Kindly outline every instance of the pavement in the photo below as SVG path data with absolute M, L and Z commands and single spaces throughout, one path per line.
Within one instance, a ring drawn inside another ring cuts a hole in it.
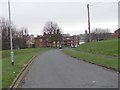
M 117 88 L 118 86 L 118 75 L 115 71 L 109 70 L 99 66 L 93 64 L 87 63 L 81 60 L 78 60 L 67 55 L 63 53 L 61 49 L 54 49 L 56 50 L 52 50 L 45 52 L 37 57 L 36 57 L 34 62 L 31 67 L 24 80 L 24 84 L 23 84 L 22 88 Z

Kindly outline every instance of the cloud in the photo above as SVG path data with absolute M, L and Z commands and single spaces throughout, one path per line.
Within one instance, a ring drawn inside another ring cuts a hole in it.
M 36 2 L 36 0 L 33 2 L 29 2 L 26 0 L 24 0 L 28 2 L 23 2 L 19 0 L 15 1 L 16 0 L 11 0 L 11 10 L 12 20 L 17 27 L 27 27 L 29 31 L 29 33 L 42 34 L 42 30 L 44 26 L 47 21 L 51 20 L 58 23 L 58 24 L 62 29 L 65 33 L 75 34 L 82 33 L 88 28 L 87 21 L 87 11 L 86 4 L 88 3 L 84 2 L 89 0 L 86 0 L 82 2 L 74 2 L 77 1 L 79 0 L 75 0 L 72 3 L 70 2 L 74 0 L 71 0 L 68 2 L 63 2 L 63 0 L 59 0 L 55 2 L 48 2 L 48 0 L 46 0 L 43 2 Z M 98 2 L 94 2 L 94 1 L 90 3 L 90 7 L 91 25 L 91 29 L 98 27 L 101 28 L 108 28 L 112 30 L 112 31 L 117 28 L 118 18 L 118 11 L 117 2 L 112 2 L 114 3 L 108 2 L 107 2 L 108 0 L 106 0 L 105 2 L 98 0 Z M 2 10 L 0 7 L 0 11 L 2 11 L 2 15 L 0 12 L 0 16 L 8 17 L 8 11 L 7 2 L 2 2 Z M 49 1 L 53 1 L 55 0 L 51 0 Z M 109 0 L 109 1 L 113 1 L 111 0 Z M 4 0 L 6 1 L 8 0 Z M 40 0 L 42 1 L 44 0 Z M 68 0 L 64 0 L 66 1 Z
M 10 0 L 13 2 L 118 2 L 120 0 Z M 1 2 L 7 2 L 7 0 L 1 0 Z

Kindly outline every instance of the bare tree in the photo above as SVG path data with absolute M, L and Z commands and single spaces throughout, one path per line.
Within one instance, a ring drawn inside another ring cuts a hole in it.
M 111 33 L 109 29 L 95 28 L 97 29 L 92 30 L 91 37 L 92 40 L 95 41 L 105 40 L 111 38 Z
M 0 25 L 0 29 L 2 33 L 2 49 L 10 49 L 10 41 L 9 28 L 9 24 L 8 20 L 5 20 L 5 18 L 0 18 L 0 22 L 1 20 Z
M 44 34 L 46 34 L 48 36 L 50 44 L 50 45 L 52 48 L 55 41 L 55 47 L 57 47 L 59 42 L 60 45 L 60 43 L 62 40 L 61 41 L 62 37 L 61 30 L 57 23 L 51 22 L 53 21 L 48 21 L 45 25 L 43 30 Z
M 61 45 L 62 39 L 62 35 L 59 28 L 55 31 L 57 32 L 54 32 L 53 36 L 53 40 L 54 40 L 56 46 L 54 47 L 58 47 L 58 45 Z
M 28 32 L 26 28 L 22 27 L 20 33 L 22 37 L 21 38 L 22 41 L 20 42 L 22 42 L 21 46 L 22 44 L 21 48 L 26 48 L 27 46 L 26 42 L 27 44 L 27 40 Z
M 19 48 L 26 48 L 26 41 L 27 29 L 26 28 L 22 28 L 21 31 L 18 31 L 16 27 L 12 24 L 11 29 L 12 30 L 12 34 L 13 38 L 12 37 L 13 41 L 13 47 L 14 49 Z M 0 18 L 0 32 L 2 32 L 2 48 L 3 50 L 10 49 L 10 28 L 9 21 L 4 18 Z

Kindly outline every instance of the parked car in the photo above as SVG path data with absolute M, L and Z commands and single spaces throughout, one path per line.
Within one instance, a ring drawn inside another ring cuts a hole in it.
M 75 48 L 75 45 L 71 45 L 71 48 Z
M 62 46 L 60 44 L 59 49 L 62 49 Z

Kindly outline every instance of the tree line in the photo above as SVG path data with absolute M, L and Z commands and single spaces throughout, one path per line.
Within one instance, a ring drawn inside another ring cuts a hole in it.
M 90 34 L 91 38 L 90 36 L 91 40 L 92 41 L 97 41 L 106 40 L 112 38 L 112 34 L 109 29 L 97 28 L 93 29 L 91 32 L 91 36 Z M 89 36 L 87 35 L 90 35 L 86 33 L 85 37 L 85 41 L 88 42 L 89 40 Z
M 28 33 L 27 29 L 23 27 L 22 27 L 19 31 L 13 23 L 11 25 L 12 36 L 13 44 L 13 48 L 16 49 L 26 48 L 28 46 L 26 44 Z M 5 50 L 10 49 L 10 25 L 8 20 L 4 18 L 0 17 L 0 30 L 2 38 L 2 50 Z
M 62 39 L 62 33 L 61 29 L 58 25 L 57 23 L 50 21 L 48 21 L 45 25 L 43 29 L 43 35 L 46 35 L 48 40 L 44 43 L 47 46 L 48 43 L 50 47 L 53 47 L 54 44 L 56 48 L 57 47 L 59 46 L 57 45 L 61 45 Z M 12 36 L 13 45 L 13 49 L 20 49 L 27 48 L 27 41 L 29 38 L 28 30 L 26 28 L 22 27 L 21 29 L 17 29 L 17 28 L 12 22 L 11 26 Z M 2 50 L 5 50 L 10 49 L 10 25 L 8 20 L 4 18 L 0 17 L 0 30 L 2 38 Z

